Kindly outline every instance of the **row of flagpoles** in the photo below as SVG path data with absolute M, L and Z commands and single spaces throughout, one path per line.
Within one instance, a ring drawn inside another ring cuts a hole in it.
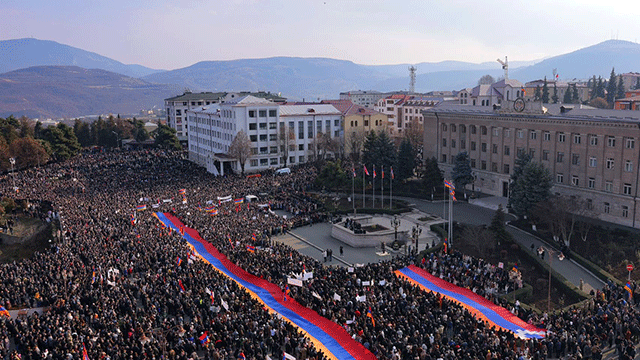
M 372 207 L 375 208 L 375 179 L 377 176 L 375 165 L 373 165 L 373 170 L 371 174 L 363 163 L 363 178 L 365 181 L 367 176 L 372 176 Z M 355 168 L 356 167 L 352 167 L 352 200 L 354 213 L 356 213 L 355 198 L 355 179 L 357 175 Z M 384 206 L 384 183 L 383 181 L 385 177 L 384 166 L 382 166 L 381 169 L 381 185 L 380 183 L 381 208 L 385 207 Z M 389 208 L 392 209 L 392 187 L 393 179 L 395 178 L 392 165 L 390 167 L 390 182 L 389 180 L 390 187 Z M 366 200 L 365 187 L 363 183 L 362 192 L 362 207 L 365 208 L 366 206 Z

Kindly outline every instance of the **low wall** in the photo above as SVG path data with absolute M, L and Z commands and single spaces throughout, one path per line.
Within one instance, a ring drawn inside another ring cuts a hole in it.
M 379 247 L 382 242 L 389 244 L 395 240 L 395 234 L 394 230 L 388 230 L 373 232 L 368 232 L 364 234 L 356 234 L 349 229 L 344 227 L 344 222 L 332 225 L 331 236 L 352 247 L 358 248 L 365 247 Z M 398 231 L 398 241 L 403 242 L 409 239 L 408 231 Z

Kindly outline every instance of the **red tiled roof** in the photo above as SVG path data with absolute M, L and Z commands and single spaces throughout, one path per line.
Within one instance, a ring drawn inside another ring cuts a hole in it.
M 341 112 L 343 116 L 354 115 L 354 114 L 361 115 L 374 115 L 380 113 L 360 105 L 354 104 L 349 100 L 322 100 L 321 103 L 333 105 L 337 110 Z

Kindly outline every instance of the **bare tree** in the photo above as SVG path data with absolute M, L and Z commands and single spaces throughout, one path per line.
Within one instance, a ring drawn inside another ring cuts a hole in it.
M 279 131 L 278 141 L 279 145 L 280 153 L 284 161 L 284 166 L 286 167 L 288 163 L 289 157 L 290 152 L 295 150 L 295 148 L 292 150 L 291 146 L 295 146 L 295 134 L 292 128 L 287 127 L 283 124 L 281 124 Z
M 489 84 L 489 85 L 495 83 L 496 81 L 491 75 L 487 74 L 485 75 L 483 75 L 478 81 L 478 85 Z
M 241 172 L 243 176 L 244 174 L 245 164 L 247 160 L 251 155 L 251 143 L 249 138 L 246 133 L 241 129 L 236 135 L 229 148 L 228 154 L 233 157 L 239 161 L 241 168 Z
M 562 241 L 565 246 L 569 247 L 575 232 L 579 232 L 584 242 L 592 224 L 584 219 L 593 216 L 593 211 L 589 206 L 587 202 L 582 199 L 572 196 L 554 196 L 539 206 L 540 218 L 545 219 L 551 230 L 556 241 Z
M 360 130 L 356 130 L 349 134 L 345 134 L 346 150 L 354 163 L 360 163 L 360 156 L 366 135 L 364 131 Z

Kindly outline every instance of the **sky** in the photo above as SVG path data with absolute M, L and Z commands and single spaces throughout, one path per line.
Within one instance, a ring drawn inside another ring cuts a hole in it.
M 640 7 L 636 1 L 551 0 L 488 0 L 480 1 L 458 0 L 385 1 L 379 0 L 0 0 L 0 40 L 30 37 L 45 40 L 51 40 L 97 53 L 127 64 L 140 64 L 151 68 L 168 70 L 189 66 L 200 61 L 284 56 L 301 57 L 328 57 L 368 65 L 407 64 L 452 60 L 481 63 L 508 56 L 509 61 L 530 61 L 567 53 L 611 39 L 617 39 L 637 42 L 640 29 L 636 14 Z

